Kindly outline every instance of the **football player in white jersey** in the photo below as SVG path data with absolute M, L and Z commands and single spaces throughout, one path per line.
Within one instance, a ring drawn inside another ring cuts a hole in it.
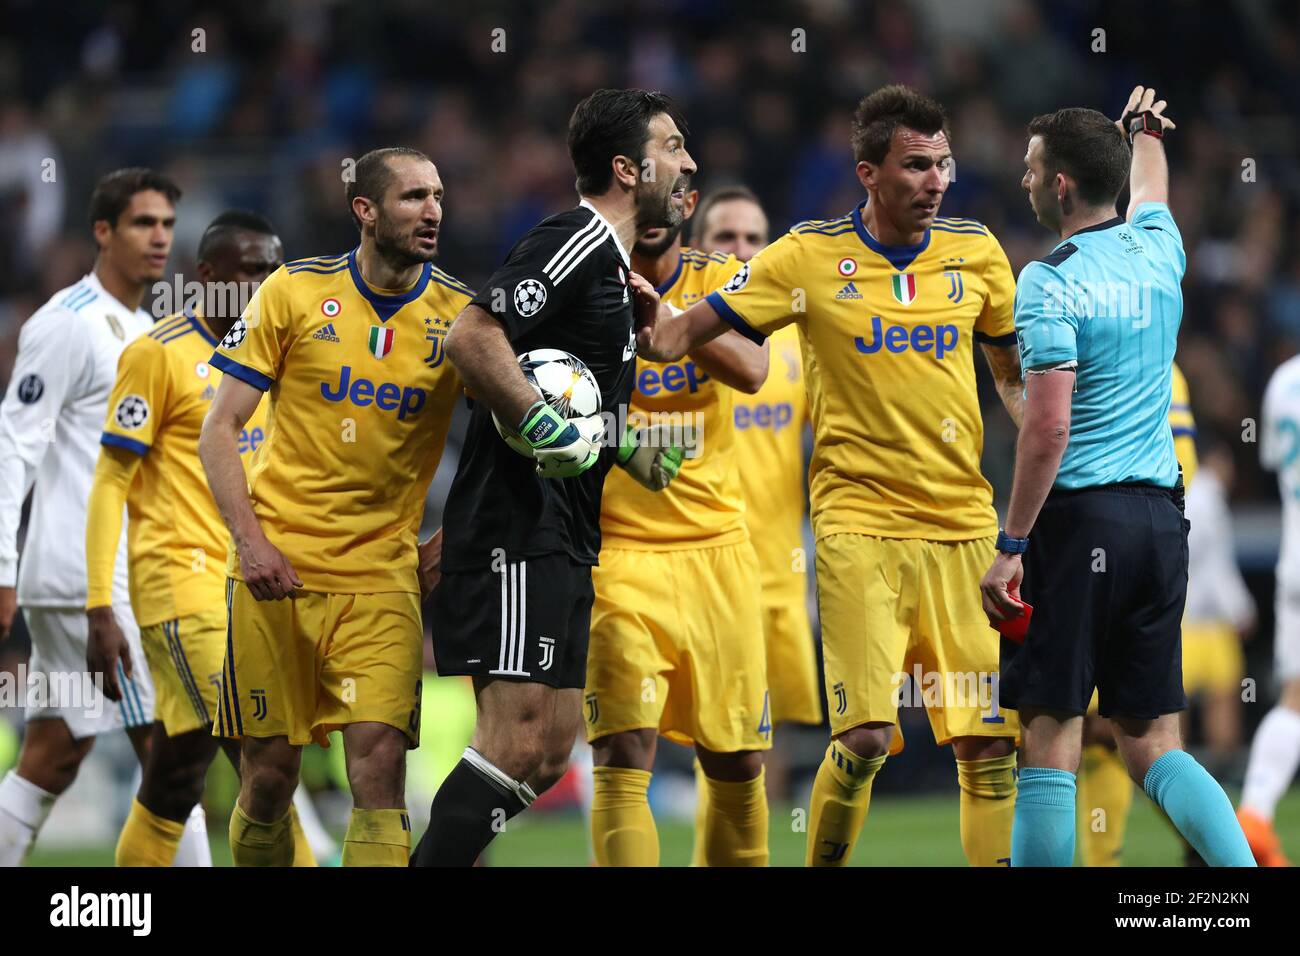
M 1288 866 L 1272 822 L 1277 803 L 1290 784 L 1300 761 L 1300 355 L 1283 363 L 1272 375 L 1264 396 L 1260 446 L 1261 461 L 1265 468 L 1277 471 L 1283 518 L 1281 545 L 1276 571 L 1275 669 L 1282 690 L 1277 703 L 1261 722 L 1253 740 L 1238 815 L 1242 827 L 1259 866 Z
M 0 781 L 0 866 L 20 865 L 58 796 L 71 785 L 97 734 L 124 727 L 142 760 L 153 721 L 153 691 L 128 598 L 125 535 L 119 547 L 114 586 L 120 621 L 131 645 L 128 666 L 98 678 L 87 667 L 86 573 L 84 549 L 86 506 L 119 355 L 128 342 L 152 326 L 154 318 L 140 306 L 147 289 L 163 275 L 172 244 L 178 186 L 153 170 L 133 168 L 114 171 L 99 181 L 92 196 L 89 216 L 98 251 L 93 269 L 77 283 L 56 293 L 22 326 L 13 373 L 0 410 L 0 642 L 8 638 L 18 606 L 22 606 L 32 644 L 26 688 L 26 730 L 17 766 Z M 23 502 L 30 490 L 34 498 L 20 568 L 16 542 Z

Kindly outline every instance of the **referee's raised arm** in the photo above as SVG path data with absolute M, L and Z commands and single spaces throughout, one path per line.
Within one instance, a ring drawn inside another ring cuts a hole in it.
M 1165 130 L 1177 129 L 1174 122 L 1163 116 L 1166 100 L 1155 101 L 1155 90 L 1139 86 L 1132 91 L 1122 117 L 1117 124 L 1125 135 L 1130 137 L 1132 142 L 1132 159 L 1129 179 L 1130 199 L 1125 219 L 1131 221 L 1137 208 L 1144 202 L 1168 203 L 1168 168 L 1162 141 Z

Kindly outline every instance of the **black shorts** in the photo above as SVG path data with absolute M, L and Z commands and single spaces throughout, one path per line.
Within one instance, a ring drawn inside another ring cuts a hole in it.
M 431 621 L 437 671 L 441 676 L 470 675 L 546 684 L 558 688 L 582 688 L 585 683 L 590 620 L 594 596 L 590 566 L 575 562 L 568 554 L 552 554 L 504 562 L 501 568 L 445 573 L 432 596 Z
M 1021 594 L 1034 609 L 1024 645 L 1001 639 L 1000 700 L 1005 707 L 1049 709 L 1084 715 L 1096 687 L 1100 714 L 1150 719 L 1186 708 L 1181 671 L 1181 622 L 1186 594 L 1188 561 L 1187 522 L 1183 515 L 1181 492 L 1144 485 L 1113 485 L 1077 491 L 1052 491 L 1030 535 Z

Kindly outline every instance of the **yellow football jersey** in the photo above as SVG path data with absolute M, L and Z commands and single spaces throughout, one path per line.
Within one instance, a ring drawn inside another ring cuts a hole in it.
M 712 378 L 688 357 L 674 364 L 638 361 L 634 392 L 630 403 L 629 422 L 665 422 L 691 429 L 697 441 L 669 488 L 656 493 L 644 488 L 620 468 L 613 468 L 606 479 L 602 497 L 601 526 L 603 545 L 622 549 L 668 550 L 735 543 L 747 539 L 742 493 L 735 460 L 732 412 L 736 391 Z M 708 293 L 723 286 L 743 265 L 734 256 L 683 249 L 677 271 L 658 289 L 662 301 L 684 311 Z
M 471 289 L 429 264 L 408 290 L 374 289 L 362 279 L 354 250 L 346 255 L 289 262 L 267 278 L 210 361 L 217 368 L 270 393 L 266 439 L 253 456 L 249 470 L 249 496 L 262 527 L 300 575 L 306 590 L 333 593 L 418 592 L 416 540 L 427 490 L 441 456 L 453 408 L 462 387 L 441 346 L 454 318 L 472 298 Z M 239 579 L 239 561 L 231 545 L 226 573 Z
M 1198 466 L 1198 461 L 1195 444 L 1196 431 L 1190 403 L 1190 394 L 1187 382 L 1179 367 L 1175 364 L 1172 370 L 1172 399 L 1169 415 L 1169 420 L 1174 438 L 1176 456 L 1182 471 L 1185 486 L 1189 486 Z
M 809 486 L 816 537 L 845 532 L 892 538 L 967 540 L 996 533 L 991 488 L 979 469 L 983 433 L 973 361 L 975 339 L 1014 345 L 1014 278 L 1003 250 L 987 229 L 975 221 L 939 218 L 915 247 L 887 247 L 864 228 L 861 205 L 841 219 L 802 223 L 755 256 L 729 284 L 707 298 L 719 315 L 757 340 L 790 323 L 798 325 L 814 440 Z
M 129 580 L 132 608 L 141 627 L 219 607 L 224 599 L 225 561 L 229 537 L 207 483 L 197 449 L 202 424 L 222 375 L 208 363 L 217 341 L 201 316 L 189 311 L 162 319 L 150 332 L 131 341 L 120 357 L 101 444 L 127 449 L 141 456 L 141 462 L 127 496 Z M 245 460 L 266 438 L 265 402 L 261 403 L 242 431 L 237 447 Z
M 803 546 L 802 529 L 806 498 L 806 479 L 803 464 L 803 432 L 808 413 L 798 332 L 794 326 L 787 326 L 772 334 L 769 376 L 756 395 L 736 394 L 734 413 L 738 472 L 756 479 L 743 482 L 747 524 L 760 562 L 764 603 L 768 605 L 804 600 L 806 592 L 805 562 L 795 562 L 795 551 Z

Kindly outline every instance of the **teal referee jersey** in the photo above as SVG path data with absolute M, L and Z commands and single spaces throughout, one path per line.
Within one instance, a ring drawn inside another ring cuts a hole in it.
M 1181 280 L 1187 266 L 1181 235 L 1165 203 L 1142 203 L 1130 223 L 1119 217 L 1076 232 L 1044 258 L 1028 263 L 1019 276 L 1015 300 L 1015 323 L 1022 365 L 1026 372 L 1067 366 L 1077 369 L 1069 439 L 1055 483 L 1056 488 L 1077 489 L 1130 481 L 1171 488 L 1177 483 L 1178 467 L 1168 420 L 1172 389 L 1172 366 L 1182 314 Z

